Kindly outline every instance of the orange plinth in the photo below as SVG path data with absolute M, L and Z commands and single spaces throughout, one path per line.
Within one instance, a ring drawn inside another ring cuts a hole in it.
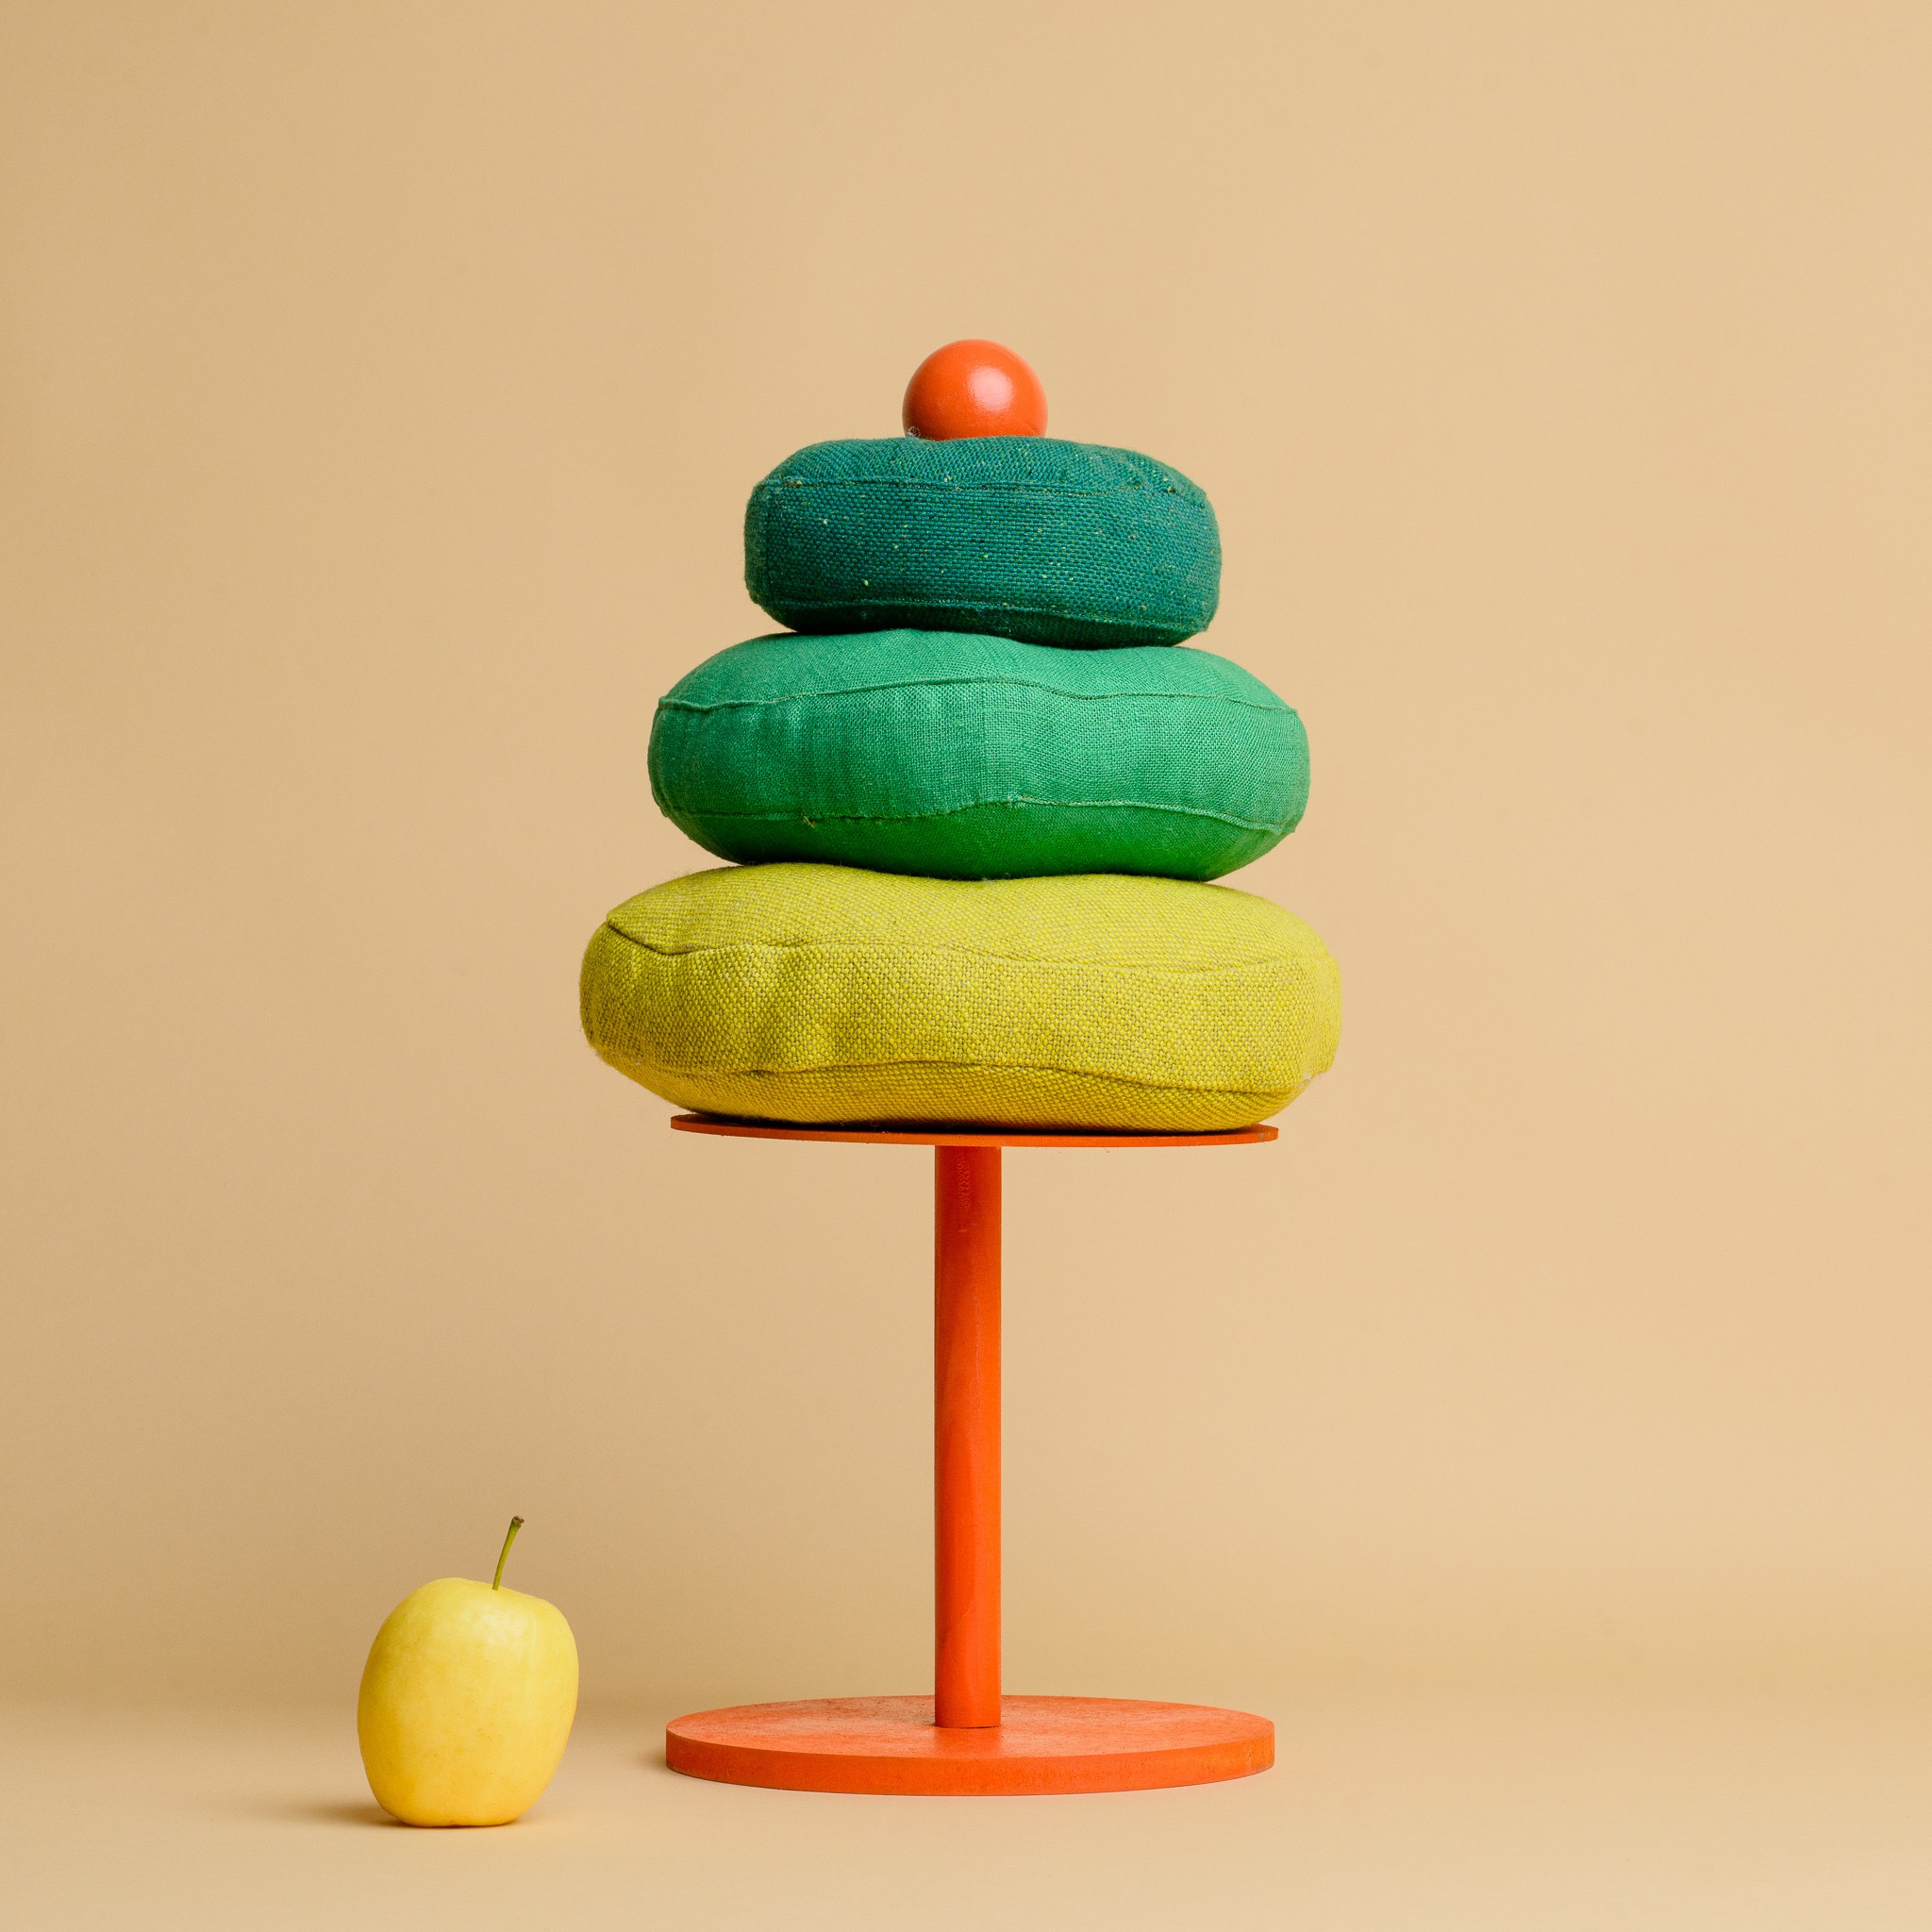
M 666 1762 L 685 1774 L 724 1782 L 824 1791 L 936 1795 L 1031 1794 L 1145 1789 L 1217 1781 L 1262 1771 L 1274 1762 L 1274 1725 L 1265 1718 L 1205 1707 L 1090 1698 L 1002 1696 L 1000 1671 L 1000 1348 L 1001 1150 L 1006 1146 L 1113 1148 L 1256 1144 L 1277 1138 L 1271 1125 L 1203 1135 L 1060 1134 L 933 1128 L 806 1128 L 681 1114 L 671 1122 L 675 1130 L 729 1137 L 924 1145 L 935 1147 L 935 1695 L 835 1699 L 741 1707 L 679 1717 L 667 1728 Z
M 1032 1795 L 1163 1788 L 1224 1780 L 1266 1770 L 1274 1761 L 1274 1728 L 1267 1718 L 1208 1707 L 1094 1698 L 1008 1696 L 997 1725 L 948 1729 L 936 1724 L 931 1697 L 890 1696 L 745 1706 L 677 1718 L 667 1730 L 667 1762 L 687 1774 L 726 1782 L 797 1790 L 911 1795 Z

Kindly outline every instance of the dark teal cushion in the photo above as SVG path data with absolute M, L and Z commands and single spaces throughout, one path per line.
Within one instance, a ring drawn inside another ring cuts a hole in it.
M 897 630 L 831 637 L 769 636 L 735 646 L 702 663 L 659 702 L 648 755 L 654 793 L 665 814 L 707 850 L 741 863 L 798 859 L 948 878 L 993 878 L 1110 872 L 1211 880 L 1266 853 L 1298 824 L 1308 793 L 1307 743 L 1298 714 L 1241 667 L 1199 649 L 1057 650 L 991 636 Z
M 1217 522 L 1206 495 L 1179 472 L 1134 452 L 1038 437 L 1012 436 L 929 441 L 911 437 L 825 442 L 799 451 L 755 488 L 745 513 L 746 583 L 753 600 L 783 625 L 810 633 L 856 632 L 898 626 L 986 633 L 1063 647 L 1173 644 L 1208 627 L 1218 603 L 1221 557 Z

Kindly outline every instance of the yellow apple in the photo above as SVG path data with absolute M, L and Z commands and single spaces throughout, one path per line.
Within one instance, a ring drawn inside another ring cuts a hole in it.
M 562 1614 L 547 1601 L 500 1587 L 504 1565 L 523 1519 L 513 1518 L 491 1584 L 450 1576 L 425 1584 L 397 1605 L 376 1634 L 361 1680 L 357 1730 L 372 1792 L 382 1807 L 404 1823 L 421 1825 L 491 1825 L 514 1821 L 541 1795 L 557 1769 L 572 1728 L 578 1690 L 578 1658 L 572 1632 Z

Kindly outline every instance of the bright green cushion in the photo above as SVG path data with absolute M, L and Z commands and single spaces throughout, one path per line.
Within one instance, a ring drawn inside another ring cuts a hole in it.
M 998 437 L 929 441 L 911 437 L 812 444 L 780 465 L 751 493 L 745 523 L 746 583 L 754 601 L 786 626 L 818 634 L 901 627 L 989 633 L 1061 647 L 1171 644 L 1207 628 L 1218 602 L 1221 555 L 1215 514 L 1203 491 L 1178 472 L 1135 452 L 1038 437 Z
M 1299 822 L 1309 789 L 1307 739 L 1297 714 L 1239 665 L 1195 648 L 1066 651 L 969 633 L 898 630 L 836 637 L 769 636 L 735 646 L 700 664 L 660 702 L 650 742 L 654 795 L 666 814 L 705 849 L 735 861 L 815 860 L 941 877 L 984 878 L 1115 871 L 1207 880 L 1242 866 L 1275 845 Z
M 1336 963 L 1307 926 L 1270 902 L 1221 886 L 1113 875 L 969 882 L 899 876 L 836 866 L 781 864 L 707 871 L 665 884 L 619 907 L 591 941 L 581 972 L 581 1015 L 588 1039 L 604 1059 L 667 1100 L 706 1112 L 797 1122 L 886 1121 L 1174 1132 L 1221 1130 L 1250 1124 L 1280 1109 L 1333 1060 L 1341 1021 Z

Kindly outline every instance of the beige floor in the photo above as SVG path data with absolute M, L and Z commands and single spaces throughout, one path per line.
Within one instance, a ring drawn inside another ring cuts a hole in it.
M 848 1799 L 745 1790 L 685 1781 L 656 1762 L 652 1724 L 639 1715 L 589 1715 L 547 1798 L 518 1826 L 485 1832 L 418 1832 L 387 1824 L 368 1800 L 343 1713 L 211 1715 L 7 1711 L 0 1740 L 0 1922 L 9 1927 L 487 1928 L 714 1927 L 1311 1927 L 1326 1932 L 1595 1932 L 1595 1928 L 1828 1928 L 1840 1932 L 1932 1928 L 1932 1710 L 1874 1704 L 1468 1705 L 1277 1707 L 1284 1749 L 1275 1772 L 1237 1784 L 1177 1792 L 1008 1801 Z

